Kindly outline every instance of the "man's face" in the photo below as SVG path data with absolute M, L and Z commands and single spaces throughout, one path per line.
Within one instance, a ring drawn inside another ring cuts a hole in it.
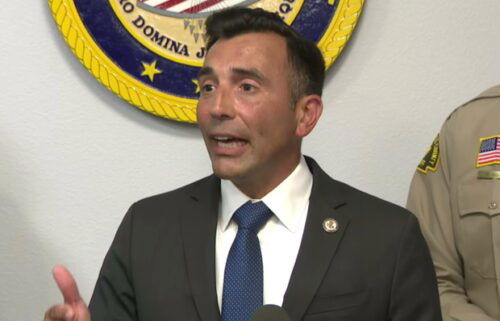
M 297 114 L 290 106 L 289 69 L 286 42 L 284 38 L 274 33 L 247 33 L 233 38 L 218 40 L 208 52 L 204 67 L 200 73 L 199 81 L 201 92 L 197 110 L 197 117 L 212 163 L 215 174 L 224 179 L 229 179 L 244 192 L 248 194 L 255 194 L 252 190 L 264 190 L 275 187 L 257 185 L 276 185 L 289 175 L 298 163 L 300 155 L 300 137 L 296 136 Z

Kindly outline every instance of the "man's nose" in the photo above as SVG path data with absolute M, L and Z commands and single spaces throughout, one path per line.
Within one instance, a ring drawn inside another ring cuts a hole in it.
M 235 114 L 234 101 L 234 97 L 232 94 L 230 89 L 219 88 L 216 95 L 216 99 L 214 100 L 214 104 L 211 109 L 212 117 L 219 119 L 230 119 L 234 118 Z

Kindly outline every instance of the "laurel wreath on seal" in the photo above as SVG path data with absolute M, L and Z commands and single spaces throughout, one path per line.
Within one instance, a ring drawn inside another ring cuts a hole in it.
M 196 123 L 196 110 L 197 100 L 172 96 L 152 88 L 129 76 L 111 61 L 106 55 L 93 41 L 82 22 L 72 0 L 47 0 L 55 21 L 66 42 L 76 56 L 89 72 L 103 85 L 123 99 L 140 109 L 160 117 L 183 122 Z M 364 0 L 340 0 L 339 9 L 343 14 L 327 31 L 318 45 L 324 56 L 328 68 L 340 53 L 349 39 L 360 15 Z M 333 0 L 328 1 L 333 5 Z

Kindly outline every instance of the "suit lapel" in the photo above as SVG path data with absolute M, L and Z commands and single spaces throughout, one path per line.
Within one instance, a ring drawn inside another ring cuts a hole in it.
M 196 185 L 190 194 L 190 205 L 186 211 L 182 216 L 182 221 L 181 225 L 185 257 L 189 282 L 191 287 L 195 303 L 200 319 L 209 321 L 220 320 L 220 315 L 218 307 L 217 298 L 215 276 L 215 239 L 220 197 L 220 181 L 214 175 Z
M 306 158 L 313 174 L 313 184 L 305 229 L 297 258 L 283 302 L 283 307 L 288 313 L 292 321 L 300 321 L 313 298 L 330 264 L 349 222 L 349 216 L 338 209 L 345 204 L 344 194 L 338 184 L 325 174 L 312 159 Z M 328 218 L 332 218 L 337 221 L 339 228 L 336 232 L 328 233 L 323 228 L 323 221 Z

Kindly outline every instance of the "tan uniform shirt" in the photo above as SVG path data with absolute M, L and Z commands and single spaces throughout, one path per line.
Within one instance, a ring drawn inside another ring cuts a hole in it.
M 500 164 L 499 157 L 491 156 L 490 148 L 495 148 L 495 142 L 500 143 L 500 85 L 486 91 L 476 98 L 455 110 L 445 122 L 438 137 L 429 151 L 420 164 L 411 184 L 407 207 L 418 216 L 423 233 L 431 250 L 437 276 L 443 315 L 443 320 L 483 321 L 500 320 Z M 499 176 L 498 178 L 478 179 L 480 170 L 484 176 Z

